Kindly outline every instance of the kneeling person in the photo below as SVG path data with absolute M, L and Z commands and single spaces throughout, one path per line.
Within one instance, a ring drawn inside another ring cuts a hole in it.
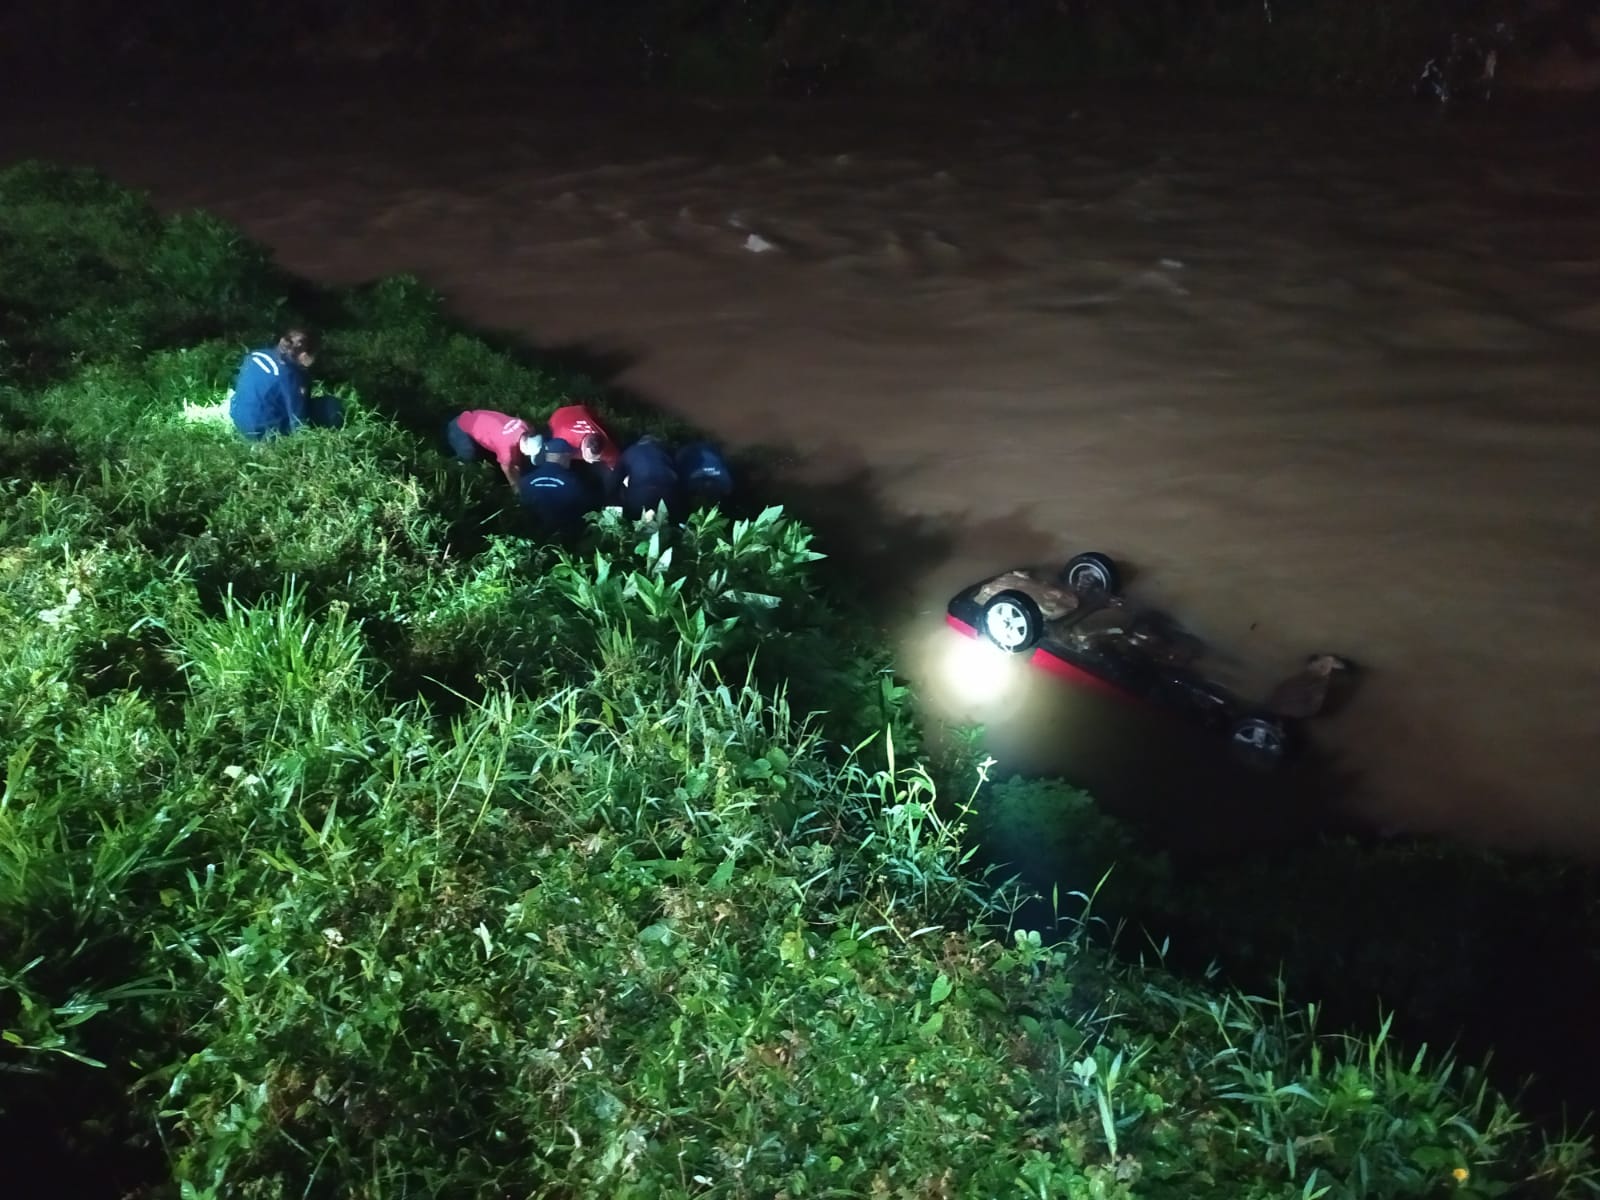
M 446 427 L 446 439 L 458 459 L 465 462 L 475 461 L 486 456 L 494 457 L 507 480 L 514 487 L 518 485 L 517 470 L 523 457 L 531 461 L 538 458 L 543 439 L 530 431 L 525 421 L 494 410 L 467 410 L 451 420 Z
M 608 469 L 616 469 L 620 460 L 620 453 L 615 442 L 590 409 L 585 404 L 572 404 L 556 409 L 551 415 L 548 423 L 551 437 L 565 441 L 570 446 L 578 448 L 584 461 L 591 464 L 601 464 Z
M 572 404 L 556 409 L 549 418 L 550 435 L 577 449 L 573 469 L 589 478 L 602 496 L 605 504 L 615 503 L 620 484 L 620 452 L 615 441 L 586 404 Z
M 535 454 L 532 469 L 516 475 L 514 482 L 519 500 L 541 526 L 552 532 L 565 533 L 581 527 L 585 515 L 598 507 L 601 499 L 591 478 L 573 469 L 574 448 L 562 439 L 551 439 Z
M 644 515 L 655 516 L 660 506 L 665 505 L 670 513 L 677 507 L 679 495 L 679 476 L 673 458 L 663 443 L 651 435 L 645 435 L 622 452 L 617 470 L 620 480 L 617 499 L 627 517 L 636 519 Z

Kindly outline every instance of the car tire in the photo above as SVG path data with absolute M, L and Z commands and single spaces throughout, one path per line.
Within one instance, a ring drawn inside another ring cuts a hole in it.
M 1102 591 L 1112 593 L 1120 592 L 1120 575 L 1114 560 L 1102 553 L 1087 552 L 1076 555 L 1065 564 L 1058 577 L 1059 584 L 1078 592 Z
M 1279 766 L 1288 755 L 1290 747 L 1289 733 L 1282 722 L 1273 718 L 1258 715 L 1239 718 L 1229 728 L 1229 747 L 1236 760 L 1248 767 L 1258 770 L 1269 771 Z
M 979 633 L 1004 652 L 1020 654 L 1032 649 L 1037 643 L 1043 631 L 1043 617 L 1037 603 L 1025 593 L 1009 589 L 993 596 L 983 607 L 979 621 Z

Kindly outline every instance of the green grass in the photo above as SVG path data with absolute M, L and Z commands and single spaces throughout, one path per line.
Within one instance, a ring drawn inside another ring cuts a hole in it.
M 1588 1067 L 1600 1050 L 1591 1009 L 1600 985 L 1600 954 L 1593 949 L 1600 920 L 1600 870 L 1578 862 L 1489 852 L 1430 838 L 1367 842 L 1333 834 L 1196 852 L 1155 820 L 1135 825 L 1110 817 L 1086 794 L 1059 781 L 1014 778 L 991 787 L 974 827 L 987 861 L 1018 871 L 1035 890 L 1088 888 L 1109 871 L 1095 908 L 1110 926 L 1122 928 L 1122 953 L 1136 955 L 1154 939 L 1172 943 L 1167 965 L 1191 975 L 1220 970 L 1242 987 L 1270 990 L 1282 980 L 1293 995 L 1318 998 L 1324 1026 L 1372 1031 L 1385 1027 L 1384 1009 L 1394 1011 L 1393 1031 L 1408 1042 L 1454 1043 L 1476 1057 L 1494 1051 L 1493 1079 L 1519 1091 L 1527 1109 L 1558 1124 L 1563 1111 L 1588 1112 L 1600 1105 L 1600 1088 Z
M 1058 942 L 1010 924 L 1022 896 L 972 867 L 971 815 L 992 797 L 984 770 L 928 762 L 903 688 L 818 587 L 812 534 L 781 511 L 699 514 L 678 531 L 600 519 L 574 547 L 521 538 L 494 476 L 443 459 L 435 432 L 452 410 L 490 397 L 537 417 L 561 401 L 564 382 L 452 326 L 413 281 L 319 295 L 277 275 L 263 252 L 207 218 L 156 219 L 142 201 L 92 176 L 32 165 L 0 174 L 0 402 L 7 483 L 0 497 L 0 1110 L 8 1169 L 51 1171 L 58 1194 L 202 1197 L 1289 1197 L 1589 1195 L 1597 1190 L 1587 1142 L 1546 1140 L 1475 1069 L 1442 1053 L 1318 1031 L 1315 1010 L 1198 985 L 1108 954 L 1088 907 Z M 239 355 L 298 305 L 315 306 L 328 330 L 327 369 L 351 411 L 349 426 L 250 448 L 194 413 L 220 399 Z M 622 431 L 645 418 L 607 410 Z

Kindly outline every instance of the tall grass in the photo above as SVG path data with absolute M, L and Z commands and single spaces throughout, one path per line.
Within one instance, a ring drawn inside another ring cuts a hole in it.
M 1600 909 L 1600 872 L 1581 863 L 1493 853 L 1429 838 L 1366 842 L 1350 837 L 1305 838 L 1264 851 L 1257 844 L 1223 852 L 1186 847 L 1156 822 L 1134 825 L 1108 817 L 1087 795 L 1058 781 L 1009 779 L 992 787 L 974 830 L 989 860 L 1020 871 L 1034 889 L 1083 886 L 1111 872 L 1097 899 L 1098 912 L 1122 932 L 1120 951 L 1131 959 L 1147 952 L 1151 930 L 1170 943 L 1167 965 L 1196 975 L 1215 962 L 1240 988 L 1267 992 L 1280 979 L 1292 995 L 1318 998 L 1325 1028 L 1382 1030 L 1383 1006 L 1394 1014 L 1393 1034 L 1408 1043 L 1452 1044 L 1474 1060 L 1493 1051 L 1493 1079 L 1518 1091 L 1521 1108 L 1556 1123 L 1564 1110 L 1582 1113 L 1600 1103 L 1600 1089 L 1587 1065 L 1600 1047 L 1589 1009 L 1600 984 L 1600 959 L 1592 950 Z
M 457 469 L 369 398 L 401 378 L 424 428 L 490 377 L 553 404 L 556 385 L 450 330 L 403 282 L 329 300 L 349 321 L 331 336 L 352 423 L 253 449 L 183 412 L 219 392 L 242 325 L 185 346 L 146 337 L 189 319 L 146 298 L 192 277 L 139 268 L 126 239 L 196 238 L 195 263 L 216 263 L 211 226 L 158 223 L 122 193 L 77 175 L 32 168 L 1 176 L 0 244 L 92 264 L 123 255 L 114 287 L 95 270 L 20 285 L 36 302 L 12 334 L 27 366 L 7 381 L 5 453 L 41 469 L 7 486 L 0 504 L 0 1037 L 0 1117 L 16 1134 L 7 1163 L 66 1179 L 74 1162 L 103 1161 L 118 1190 L 190 1198 L 462 1196 L 1276 1196 L 1577 1195 L 1594 1186 L 1586 1142 L 1545 1143 L 1472 1073 L 1319 1034 L 1310 1011 L 1216 993 L 1106 957 L 1088 909 L 1064 942 L 1011 926 L 1018 890 L 973 868 L 970 822 L 991 794 L 985 777 L 949 780 L 921 754 L 902 690 L 815 588 L 812 536 L 780 511 L 697 514 L 680 528 L 601 518 L 572 546 L 517 538 L 487 474 Z M 75 296 L 105 284 L 111 336 L 74 358 Z M 0 255 L 0 290 L 21 277 Z

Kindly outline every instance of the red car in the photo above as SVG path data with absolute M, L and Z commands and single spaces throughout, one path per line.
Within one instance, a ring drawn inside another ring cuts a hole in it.
M 1324 712 L 1332 690 L 1352 675 L 1352 663 L 1336 654 L 1312 654 L 1298 672 L 1278 685 L 1264 701 L 1252 701 L 1238 695 L 1195 668 L 1201 653 L 1200 643 L 1158 612 L 1136 608 L 1121 593 L 1117 566 L 1106 554 L 1086 553 L 1072 558 L 1056 575 L 1024 569 L 1013 570 L 961 590 L 948 604 L 947 623 L 962 633 L 989 643 L 1008 654 L 1029 656 L 1033 664 L 1073 682 L 1164 710 L 1225 738 L 1232 752 L 1247 765 L 1268 770 L 1281 764 L 1295 747 L 1300 724 Z

